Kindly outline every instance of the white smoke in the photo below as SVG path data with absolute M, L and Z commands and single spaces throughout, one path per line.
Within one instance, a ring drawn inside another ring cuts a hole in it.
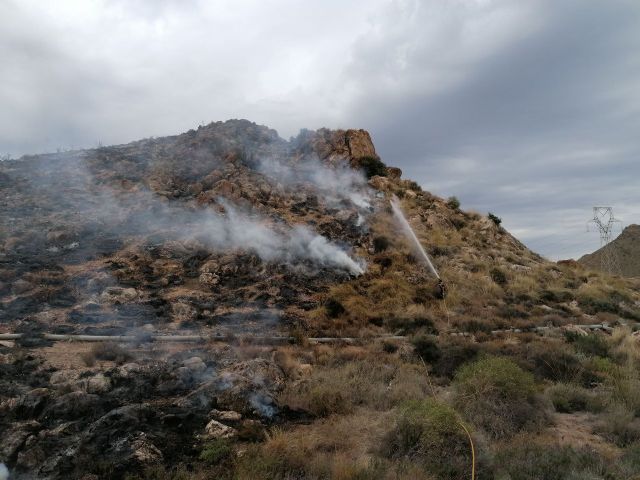
M 362 172 L 354 170 L 345 162 L 333 167 L 323 163 L 318 158 L 305 158 L 297 162 L 286 163 L 276 158 L 261 158 L 256 169 L 264 175 L 288 187 L 295 187 L 306 184 L 312 185 L 325 200 L 329 204 L 335 204 L 341 200 L 348 199 L 359 208 L 368 210 L 371 206 L 371 191 L 368 187 L 366 179 Z
M 9 471 L 7 467 L 6 467 L 4 463 L 0 463 L 0 480 L 8 480 L 9 478 Z
M 364 265 L 355 261 L 342 249 L 308 227 L 301 225 L 290 227 L 283 224 L 272 226 L 260 217 L 252 217 L 241 212 L 226 201 L 221 201 L 225 208 L 226 215 L 220 215 L 210 211 L 196 212 L 191 224 L 182 224 L 183 234 L 194 237 L 215 249 L 240 249 L 253 251 L 266 261 L 277 261 L 294 264 L 302 260 L 310 260 L 313 264 L 324 267 L 345 270 L 354 275 L 361 275 L 364 271 Z M 187 212 L 182 212 L 183 221 L 189 216 Z

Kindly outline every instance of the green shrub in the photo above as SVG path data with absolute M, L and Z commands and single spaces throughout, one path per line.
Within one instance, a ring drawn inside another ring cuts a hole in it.
M 230 443 L 227 439 L 220 438 L 207 442 L 204 446 L 199 455 L 199 459 L 210 464 L 218 464 L 231 457 L 233 451 Z
M 440 478 L 462 478 L 469 473 L 471 462 L 471 455 L 468 438 L 459 422 L 457 414 L 450 406 L 432 399 L 409 401 L 400 411 L 394 427 L 384 438 L 382 444 L 382 454 L 388 458 L 397 459 L 409 459 L 419 462 L 431 473 Z
M 488 213 L 488 217 L 496 226 L 500 226 L 503 220 L 492 213 L 490 212 Z
M 493 268 L 490 272 L 490 275 L 493 281 L 498 284 L 502 286 L 506 285 L 507 283 L 507 278 L 505 273 L 501 270 L 497 268 Z
M 592 449 L 575 449 L 569 446 L 543 444 L 524 437 L 507 445 L 496 454 L 495 463 L 497 470 L 496 480 L 599 480 L 603 479 L 612 480 L 628 480 L 623 469 L 619 468 L 615 462 L 609 462 Z
M 605 358 L 609 356 L 609 346 L 604 338 L 596 334 L 582 335 L 572 332 L 566 332 L 565 337 L 574 347 L 579 352 L 589 356 L 597 356 Z
M 447 206 L 452 209 L 455 210 L 459 209 L 460 205 L 460 201 L 454 196 L 452 196 L 448 198 L 447 202 Z
M 368 156 L 358 158 L 358 162 L 361 168 L 364 172 L 367 178 L 370 178 L 374 176 L 387 176 L 387 167 L 378 157 Z
M 601 421 L 596 425 L 595 431 L 606 439 L 621 447 L 624 447 L 640 441 L 640 419 L 635 418 L 634 411 L 621 404 L 613 404 L 608 409 L 605 414 L 601 417 Z
M 533 371 L 538 377 L 556 382 L 583 382 L 584 374 L 584 368 L 576 354 L 565 345 L 552 344 L 546 343 L 536 343 L 530 349 L 528 356 L 529 360 L 533 363 Z
M 494 438 L 510 437 L 519 431 L 538 429 L 547 419 L 546 410 L 536 394 L 536 386 L 532 374 L 523 370 L 509 359 L 500 357 L 485 357 L 473 363 L 462 366 L 455 376 L 454 383 L 454 402 L 458 410 L 464 413 L 468 420 L 481 428 L 490 436 Z
M 556 303 L 573 301 L 574 297 L 573 293 L 567 290 L 559 290 L 545 289 L 540 292 L 539 297 L 541 301 L 548 302 L 552 302 Z
M 574 384 L 564 384 L 560 383 L 553 386 L 547 390 L 547 394 L 557 412 L 564 413 L 571 413 L 579 411 L 588 411 L 596 413 L 602 411 L 605 407 L 605 398 L 597 393 Z

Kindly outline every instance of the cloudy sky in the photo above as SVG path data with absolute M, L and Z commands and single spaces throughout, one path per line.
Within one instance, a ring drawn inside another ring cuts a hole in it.
M 636 0 L 526 0 L 319 1 L 92 0 L 62 1 L 0 0 L 0 155 L 14 155 L 126 142 L 144 137 L 174 134 L 211 121 L 242 117 L 275 128 L 285 139 L 303 128 L 366 128 L 385 162 L 398 167 L 429 191 L 442 196 L 457 195 L 465 208 L 502 216 L 505 226 L 535 250 L 552 259 L 575 257 L 599 247 L 598 233 L 585 231 L 593 205 L 610 205 L 624 224 L 640 223 L 640 3 Z

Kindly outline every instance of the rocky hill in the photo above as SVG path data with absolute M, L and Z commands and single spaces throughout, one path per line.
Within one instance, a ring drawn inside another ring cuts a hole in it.
M 462 421 L 478 444 L 481 478 L 542 478 L 505 476 L 522 470 L 525 459 L 563 450 L 558 466 L 576 465 L 577 478 L 587 478 L 596 468 L 578 461 L 584 455 L 610 466 L 610 478 L 630 478 L 615 431 L 597 436 L 595 419 L 579 417 L 592 404 L 632 410 L 636 379 L 627 372 L 640 357 L 628 329 L 640 319 L 640 284 L 634 279 L 611 278 L 569 262 L 554 264 L 531 252 L 490 217 L 461 210 L 457 203 L 430 194 L 379 158 L 368 133 L 362 130 L 306 130 L 287 142 L 271 129 L 242 120 L 213 123 L 179 135 L 96 149 L 35 156 L 0 163 L 0 336 L 0 458 L 17 478 L 301 478 L 466 478 L 470 455 Z M 434 276 L 422 264 L 393 215 L 389 202 L 394 195 L 447 286 L 445 300 Z M 52 335 L 115 336 L 111 343 L 57 342 Z M 574 326 L 602 324 L 623 332 L 608 341 Z M 566 422 L 586 422 L 583 437 L 562 434 Z M 200 343 L 157 341 L 170 335 L 203 339 Z M 488 384 L 473 386 L 471 380 L 486 375 Z M 425 434 L 409 434 L 407 429 L 424 428 Z M 503 440 L 529 437 L 512 445 Z M 586 443 L 597 453 L 583 451 Z
M 602 261 L 605 256 L 612 258 L 618 274 L 629 277 L 640 277 L 640 225 L 633 224 L 626 227 L 620 235 L 606 246 L 590 254 L 585 255 L 577 261 L 588 268 L 598 270 L 602 269 Z

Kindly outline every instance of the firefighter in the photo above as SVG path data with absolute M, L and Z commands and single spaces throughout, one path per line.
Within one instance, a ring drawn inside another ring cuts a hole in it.
M 445 284 L 443 280 L 439 278 L 436 288 L 436 298 L 441 299 L 445 299 L 445 298 L 447 294 L 447 289 Z

